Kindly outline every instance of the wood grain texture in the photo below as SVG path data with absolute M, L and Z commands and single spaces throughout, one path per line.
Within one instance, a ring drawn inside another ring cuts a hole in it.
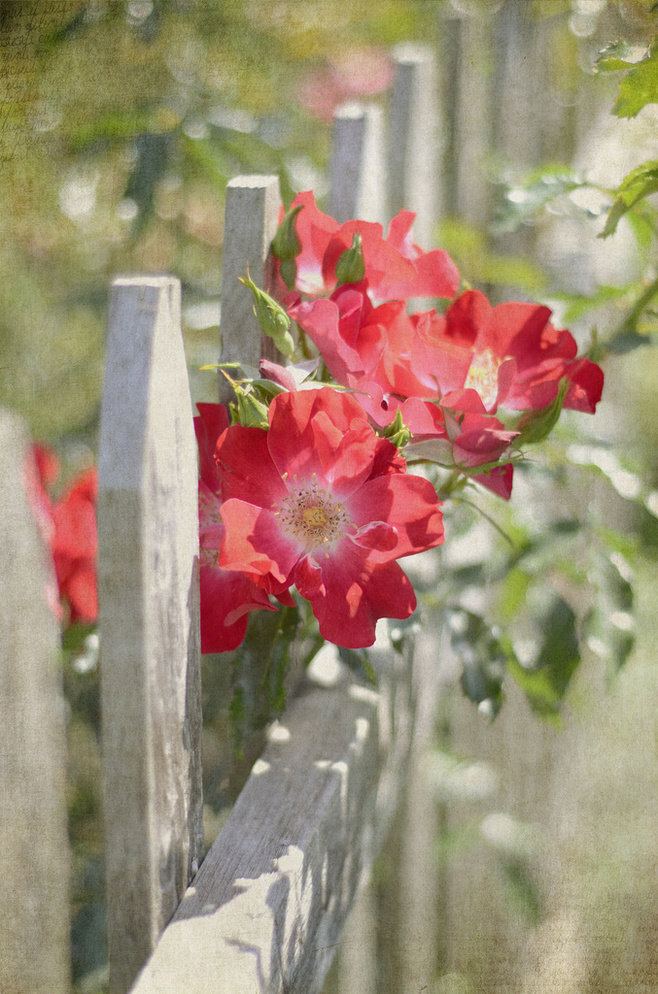
M 305 684 L 256 765 L 228 820 L 133 989 L 133 994 L 276 994 L 313 994 L 320 991 L 356 892 L 367 880 L 372 860 L 388 828 L 403 779 L 412 735 L 411 662 L 394 652 L 374 650 L 372 660 L 380 678 L 377 691 L 347 678 L 331 689 Z
M 277 228 L 281 203 L 277 176 L 237 176 L 227 184 L 226 195 L 224 241 L 222 264 L 222 290 L 220 328 L 221 345 L 220 362 L 242 362 L 256 368 L 261 357 L 275 358 L 278 354 L 270 341 L 263 337 L 257 320 L 253 312 L 253 295 L 239 280 L 249 274 L 258 287 L 269 291 L 272 281 L 270 245 Z M 219 380 L 219 398 L 222 403 L 232 399 L 233 394 L 229 384 L 220 373 Z
M 369 221 L 383 223 L 387 218 L 386 194 L 384 176 L 384 147 L 383 120 L 381 108 L 351 102 L 339 108 L 334 117 L 332 135 L 332 151 L 329 169 L 330 188 L 329 214 L 341 223 L 356 218 Z
M 116 280 L 112 289 L 99 458 L 99 584 L 108 928 L 112 992 L 126 991 L 182 897 L 201 851 L 200 663 L 198 613 L 198 535 L 196 447 L 180 326 L 180 285 L 169 277 L 136 277 Z
M 26 493 L 25 472 L 28 455 L 27 438 L 20 420 L 0 410 L 0 573 L 3 579 L 0 601 L 0 699 L 3 711 L 0 746 L 0 990 L 6 994 L 66 994 L 69 990 L 69 855 L 66 814 L 66 746 L 58 625 L 46 598 L 46 583 L 54 584 L 51 563 Z

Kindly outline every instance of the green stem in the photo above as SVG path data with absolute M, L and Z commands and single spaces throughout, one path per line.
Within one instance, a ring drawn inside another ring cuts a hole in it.
M 619 331 L 620 332 L 629 327 L 634 329 L 641 314 L 652 299 L 658 292 L 658 276 L 646 289 L 637 300 Z
M 461 496 L 455 499 L 477 511 L 502 537 L 511 547 L 514 550 L 516 550 L 516 546 L 513 540 L 495 520 L 478 505 L 464 497 Z

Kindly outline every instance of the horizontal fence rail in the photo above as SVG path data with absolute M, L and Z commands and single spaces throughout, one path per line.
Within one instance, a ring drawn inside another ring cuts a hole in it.
M 255 766 L 226 823 L 133 990 L 133 994 L 251 994 L 255 992 L 318 994 L 340 939 L 342 927 L 395 810 L 400 776 L 408 756 L 412 716 L 408 661 L 394 651 L 372 653 L 379 678 L 379 691 L 365 688 L 346 676 L 331 688 L 305 683 L 273 734 L 267 748 Z

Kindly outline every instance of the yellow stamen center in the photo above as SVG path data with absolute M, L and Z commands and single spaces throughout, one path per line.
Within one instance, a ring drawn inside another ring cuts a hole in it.
M 301 542 L 309 552 L 321 546 L 326 547 L 344 534 L 351 522 L 345 507 L 330 494 L 318 486 L 317 482 L 314 478 L 310 484 L 304 481 L 301 485 L 295 486 L 281 502 L 276 512 L 280 525 L 288 535 Z
M 484 403 L 485 407 L 490 408 L 495 405 L 498 394 L 498 371 L 503 361 L 495 355 L 491 349 L 487 348 L 482 352 L 473 356 L 464 385 L 466 389 L 475 389 Z

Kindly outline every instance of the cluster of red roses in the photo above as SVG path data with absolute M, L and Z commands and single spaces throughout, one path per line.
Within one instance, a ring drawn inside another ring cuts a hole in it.
M 408 473 L 392 426 L 405 426 L 415 452 L 473 478 L 507 499 L 513 484 L 512 448 L 538 435 L 537 426 L 554 419 L 553 404 L 593 413 L 602 393 L 603 373 L 595 363 L 579 356 L 571 333 L 553 328 L 547 307 L 513 301 L 493 307 L 482 293 L 470 289 L 457 296 L 460 280 L 457 268 L 444 250 L 422 251 L 410 239 L 413 214 L 403 211 L 392 220 L 386 238 L 380 225 L 358 221 L 341 224 L 318 210 L 312 193 L 302 193 L 291 205 L 288 250 L 281 253 L 281 275 L 294 273 L 294 287 L 287 293 L 281 280 L 279 295 L 289 315 L 314 344 L 335 386 L 307 382 L 301 390 L 289 369 L 266 363 L 261 370 L 280 390 L 269 405 L 266 427 L 230 425 L 227 411 L 219 405 L 200 405 L 196 426 L 200 457 L 201 622 L 203 652 L 237 648 L 245 635 L 248 611 L 274 608 L 272 598 L 290 604 L 292 586 L 309 601 L 324 638 L 347 648 L 373 644 L 377 618 L 408 618 L 415 608 L 414 590 L 396 560 L 439 545 L 444 540 L 440 501 L 428 480 Z M 408 301 L 427 297 L 452 300 L 443 314 L 433 310 L 409 314 Z M 498 416 L 502 409 L 526 413 L 510 428 Z

